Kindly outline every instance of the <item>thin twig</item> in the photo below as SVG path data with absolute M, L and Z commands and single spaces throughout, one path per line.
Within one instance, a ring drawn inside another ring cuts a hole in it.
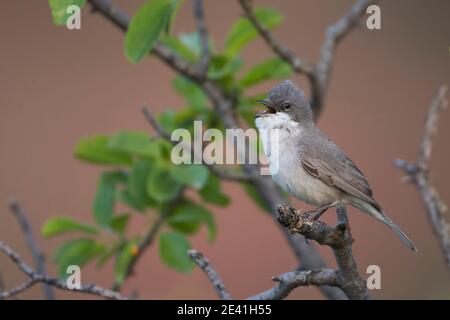
M 440 197 L 438 191 L 430 184 L 429 179 L 430 172 L 429 165 L 431 154 L 434 134 L 437 132 L 437 122 L 439 117 L 439 113 L 447 106 L 448 102 L 446 98 L 447 88 L 443 85 L 438 91 L 430 106 L 427 117 L 424 134 L 420 146 L 416 163 L 410 163 L 404 160 L 399 159 L 395 161 L 395 165 L 406 173 L 410 181 L 415 184 L 420 194 L 423 203 L 426 209 L 428 217 L 432 226 L 433 231 L 438 239 L 440 247 L 445 259 L 448 268 L 450 271 L 450 225 L 445 216 L 447 211 L 447 207 Z
M 83 284 L 78 288 L 74 288 L 72 289 L 67 286 L 66 282 L 56 278 L 49 277 L 48 275 L 37 272 L 31 267 L 10 247 L 4 242 L 0 241 L 0 249 L 23 273 L 29 277 L 31 281 L 25 283 L 9 291 L 4 292 L 0 292 L 0 297 L 11 297 L 31 287 L 34 283 L 39 282 L 44 283 L 62 290 L 88 294 L 102 297 L 108 299 L 113 299 L 117 300 L 128 299 L 127 297 L 123 296 L 119 293 L 106 289 L 94 284 Z
M 213 286 L 219 297 L 223 300 L 231 300 L 232 298 L 228 291 L 225 287 L 222 280 L 219 275 L 211 264 L 209 260 L 200 252 L 196 250 L 188 250 L 188 254 L 190 257 L 196 264 L 205 274 Z
M 30 248 L 35 265 L 36 271 L 41 274 L 46 274 L 45 258 L 34 237 L 33 232 L 31 226 L 28 221 L 27 214 L 20 205 L 17 200 L 10 200 L 9 204 L 9 208 L 16 218 L 18 222 L 25 237 L 28 247 Z M 43 286 L 44 294 L 46 299 L 51 300 L 55 298 L 52 288 L 48 285 L 44 283 Z
M 351 236 L 346 210 L 344 206 L 337 206 L 338 225 L 334 226 L 330 226 L 318 221 L 312 219 L 307 215 L 303 215 L 298 211 L 291 207 L 286 205 L 281 205 L 278 210 L 279 212 L 279 222 L 293 232 L 301 234 L 308 239 L 317 241 L 320 244 L 330 246 L 334 253 L 338 267 L 338 279 L 336 283 L 344 292 L 349 299 L 365 300 L 370 298 L 366 283 L 361 277 L 358 272 L 357 266 L 352 251 L 352 246 L 353 240 Z
M 214 164 L 209 164 L 205 163 L 203 157 L 195 160 L 200 161 L 216 175 L 221 178 L 226 180 L 242 182 L 243 181 L 250 181 L 252 177 L 242 172 L 238 172 L 234 170 L 227 170 L 220 168 Z M 175 145 L 180 143 L 187 152 L 192 154 L 196 157 L 196 154 L 192 152 L 191 146 L 183 141 L 178 142 L 172 140 L 171 135 L 161 127 L 147 106 L 143 106 L 142 110 L 147 121 L 160 136 Z
M 194 16 L 196 21 L 198 34 L 201 44 L 201 52 L 199 60 L 197 66 L 201 73 L 205 76 L 206 78 L 210 60 L 210 52 L 208 32 L 206 24 L 203 4 L 203 0 L 192 0 L 193 2 Z
M 34 279 L 31 279 L 9 290 L 0 292 L 0 300 L 11 298 L 29 289 L 33 286 L 38 283 L 38 281 Z
M 272 280 L 277 282 L 276 286 L 272 288 L 248 298 L 248 300 L 278 300 L 286 298 L 294 289 L 300 286 L 308 286 L 312 285 L 317 286 L 339 286 L 338 277 L 338 271 L 331 269 L 317 269 L 319 270 L 297 271 L 289 272 L 272 278 Z
M 350 33 L 350 31 L 357 27 L 368 6 L 379 2 L 379 0 L 358 0 L 345 15 L 327 29 L 324 40 L 321 46 L 319 60 L 316 67 L 315 72 L 314 82 L 312 83 L 313 87 L 312 107 L 314 108 L 314 115 L 317 120 L 323 110 L 325 97 L 328 87 L 337 46 L 344 37 Z

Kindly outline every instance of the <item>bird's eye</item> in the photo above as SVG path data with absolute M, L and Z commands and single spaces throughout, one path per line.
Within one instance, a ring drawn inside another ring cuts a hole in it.
M 287 111 L 289 110 L 291 106 L 290 103 L 286 102 L 283 102 L 282 107 L 283 109 Z

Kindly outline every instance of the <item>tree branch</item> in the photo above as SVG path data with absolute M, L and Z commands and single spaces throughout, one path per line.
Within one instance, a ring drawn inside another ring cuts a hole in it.
M 18 200 L 11 200 L 9 203 L 9 208 L 16 218 L 18 222 L 25 237 L 27 244 L 31 251 L 33 259 L 35 263 L 36 271 L 41 274 L 46 274 L 45 258 L 36 241 L 33 235 L 31 226 L 28 221 L 27 215 L 23 209 L 17 201 Z M 45 299 L 52 300 L 55 298 L 52 288 L 48 285 L 44 283 L 43 287 Z M 34 284 L 29 284 L 30 286 Z
M 318 270 L 298 271 L 293 271 L 271 278 L 278 283 L 275 287 L 255 295 L 248 298 L 248 300 L 278 300 L 286 298 L 294 289 L 300 286 L 308 286 L 312 285 L 317 286 L 338 286 L 338 274 L 336 270 L 330 269 L 316 269 Z
M 114 299 L 119 300 L 128 299 L 119 293 L 101 287 L 94 284 L 82 284 L 80 288 L 70 289 L 65 282 L 59 279 L 49 277 L 48 275 L 37 272 L 26 263 L 22 259 L 17 253 L 4 242 L 0 241 L 0 250 L 26 275 L 31 279 L 31 280 L 8 291 L 0 292 L 0 298 L 9 298 L 31 287 L 38 282 L 44 283 L 62 290 L 88 294 L 102 297 L 108 299 Z
M 395 161 L 395 165 L 404 172 L 412 183 L 414 183 L 418 190 L 434 232 L 439 242 L 440 247 L 445 259 L 448 268 L 450 271 L 450 225 L 444 215 L 447 211 L 447 207 L 441 199 L 437 190 L 429 183 L 429 164 L 431 155 L 433 138 L 437 130 L 437 122 L 439 117 L 439 113 L 447 106 L 448 102 L 446 99 L 447 89 L 444 85 L 439 90 L 432 102 L 428 113 L 423 137 L 420 146 L 416 163 L 410 163 L 404 160 L 399 159 Z
M 202 71 L 197 68 L 197 66 L 192 65 L 178 56 L 165 46 L 159 42 L 157 42 L 150 52 L 159 58 L 166 63 L 166 64 L 177 72 L 196 82 L 202 82 L 204 77 Z M 121 30 L 125 32 L 127 31 L 130 21 L 130 17 L 117 6 L 116 6 L 109 0 L 87 0 L 91 5 L 94 12 L 99 12 Z
M 197 29 L 201 44 L 201 54 L 197 66 L 200 71 L 203 75 L 205 79 L 206 78 L 210 60 L 210 52 L 208 32 L 205 19 L 203 4 L 203 0 L 192 0 L 193 3 L 194 15 L 196 21 Z
M 250 0 L 238 0 L 243 10 L 245 15 L 253 25 L 269 47 L 283 60 L 287 63 L 298 73 L 303 73 L 307 75 L 312 75 L 314 70 L 313 65 L 299 58 L 290 48 L 278 41 L 266 27 L 260 23 L 254 14 L 252 8 Z
M 312 84 L 313 88 L 313 96 L 312 103 L 315 113 L 315 117 L 317 120 L 323 110 L 325 97 L 330 79 L 332 67 L 337 47 L 341 40 L 350 33 L 350 31 L 357 27 L 368 6 L 379 2 L 379 0 L 358 0 L 343 17 L 327 29 L 324 40 L 321 46 L 319 60 L 316 67 L 314 81 Z
M 225 300 L 232 300 L 231 296 L 228 291 L 225 287 L 222 280 L 219 275 L 206 257 L 200 252 L 196 250 L 189 250 L 188 253 L 189 256 L 204 273 L 212 284 L 220 299 Z
M 370 298 L 366 283 L 360 276 L 358 272 L 356 263 L 353 257 L 352 248 L 353 238 L 352 240 L 345 207 L 341 206 L 337 207 L 338 224 L 335 226 L 329 226 L 321 222 L 312 219 L 307 215 L 303 215 L 298 211 L 291 207 L 286 205 L 281 205 L 278 210 L 279 212 L 279 222 L 293 232 L 301 234 L 308 239 L 317 241 L 320 245 L 326 245 L 331 247 L 334 253 L 338 266 L 338 278 L 336 283 L 344 292 L 349 299 L 354 299 L 361 300 Z

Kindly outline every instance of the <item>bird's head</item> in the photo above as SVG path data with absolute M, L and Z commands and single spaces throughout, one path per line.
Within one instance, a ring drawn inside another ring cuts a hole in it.
M 292 121 L 299 124 L 303 124 L 312 123 L 313 119 L 313 115 L 307 99 L 302 91 L 290 80 L 285 80 L 274 87 L 269 93 L 266 99 L 257 101 L 266 106 L 266 110 L 260 113 L 255 116 L 255 121 L 258 128 L 266 127 L 272 127 L 277 124 L 283 125 L 283 123 Z

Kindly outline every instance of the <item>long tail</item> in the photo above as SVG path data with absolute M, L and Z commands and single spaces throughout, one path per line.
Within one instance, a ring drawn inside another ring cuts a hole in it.
M 394 231 L 406 245 L 410 249 L 415 252 L 419 251 L 404 232 L 388 217 L 382 212 L 378 210 L 373 206 L 371 204 L 358 199 L 355 199 L 351 204 L 360 209 L 386 225 Z

